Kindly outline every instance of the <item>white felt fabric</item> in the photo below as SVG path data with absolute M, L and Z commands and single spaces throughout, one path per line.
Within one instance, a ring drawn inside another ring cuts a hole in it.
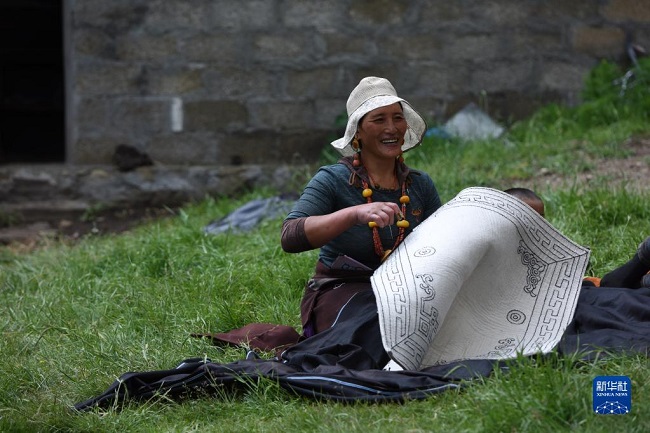
M 371 279 L 378 306 L 383 343 L 392 360 L 405 369 L 414 370 L 464 359 L 502 359 L 539 352 L 548 353 L 558 342 L 573 316 L 582 279 L 589 257 L 589 250 L 578 245 L 563 235 L 530 207 L 509 194 L 489 188 L 469 188 L 464 190 L 416 228 L 375 272 Z

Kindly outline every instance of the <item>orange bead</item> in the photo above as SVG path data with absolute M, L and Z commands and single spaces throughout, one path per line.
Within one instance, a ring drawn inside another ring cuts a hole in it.
M 409 196 L 405 195 L 404 195 L 400 197 L 399 201 L 403 204 L 407 204 L 411 201 L 410 200 Z
M 368 226 L 371 228 L 377 227 L 379 225 L 376 222 L 372 221 L 368 223 Z
M 371 189 L 367 188 L 362 191 L 362 194 L 365 199 L 366 198 L 371 197 L 373 192 Z
M 410 224 L 409 223 L 407 220 L 401 220 L 396 222 L 396 225 L 401 228 L 405 228 L 409 227 Z

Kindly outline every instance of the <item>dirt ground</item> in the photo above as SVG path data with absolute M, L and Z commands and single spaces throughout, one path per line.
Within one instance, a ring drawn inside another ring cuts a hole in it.
M 621 146 L 630 153 L 629 157 L 617 159 L 610 158 L 590 161 L 596 169 L 592 171 L 577 173 L 577 179 L 563 177 L 546 170 L 541 170 L 535 178 L 522 182 L 519 186 L 534 188 L 541 186 L 551 189 L 557 188 L 568 183 L 576 182 L 577 186 L 586 185 L 594 179 L 603 177 L 608 179 L 609 186 L 616 186 L 624 183 L 629 189 L 638 190 L 650 190 L 650 137 L 636 137 L 623 142 Z
M 105 210 L 89 217 L 81 214 L 64 217 L 51 216 L 51 214 L 43 214 L 39 221 L 22 224 L 12 224 L 7 227 L 0 228 L 0 247 L 4 246 L 16 250 L 30 250 L 47 244 L 53 241 L 75 242 L 85 237 L 125 232 L 135 227 L 146 223 L 176 215 L 177 210 L 166 208 L 143 208 L 139 209 L 123 209 Z
M 84 218 L 80 215 L 65 218 L 53 217 L 44 214 L 42 220 L 28 224 L 15 224 L 0 229 L 0 245 L 19 250 L 31 250 L 55 240 L 61 240 L 72 242 L 90 236 L 125 232 L 136 226 L 162 218 L 166 218 L 177 214 L 174 209 L 147 208 L 145 209 L 121 209 L 104 211 L 93 216 Z M 514 181 L 518 186 L 534 188 L 542 187 L 551 189 L 559 187 L 568 182 L 587 185 L 594 178 L 606 176 L 611 186 L 625 182 L 628 188 L 638 190 L 646 190 L 650 188 L 650 137 L 637 137 L 622 144 L 630 153 L 629 157 L 618 159 L 611 159 L 591 161 L 597 169 L 591 172 L 578 173 L 577 179 L 568 179 L 542 169 L 535 178 L 524 182 Z

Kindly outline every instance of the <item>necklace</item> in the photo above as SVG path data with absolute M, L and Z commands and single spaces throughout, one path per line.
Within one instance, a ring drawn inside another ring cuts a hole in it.
M 392 188 L 393 185 L 399 186 L 399 183 L 397 177 L 395 173 L 393 173 L 393 179 L 391 179 L 391 186 L 389 187 L 384 188 L 375 180 L 371 174 L 367 171 L 368 176 L 371 182 L 375 189 L 380 190 L 384 189 L 385 190 L 393 189 Z
M 391 249 L 384 250 L 378 231 L 377 223 L 373 221 L 369 222 L 368 225 L 371 229 L 373 233 L 373 241 L 375 253 L 380 257 L 382 262 L 386 259 L 395 248 L 404 240 L 405 230 L 409 226 L 409 222 L 405 219 L 406 211 L 406 205 L 409 203 L 410 199 L 406 192 L 406 181 L 405 179 L 401 186 L 401 196 L 399 200 L 401 204 L 401 211 L 397 215 L 398 220 L 396 224 L 399 228 L 397 237 L 395 243 Z M 362 179 L 363 190 L 362 194 L 368 203 L 372 203 L 372 189 L 370 189 L 367 181 Z

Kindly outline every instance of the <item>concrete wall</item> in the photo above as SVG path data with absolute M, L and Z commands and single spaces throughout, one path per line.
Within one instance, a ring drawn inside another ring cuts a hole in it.
M 492 115 L 503 121 L 524 117 L 541 104 L 551 101 L 577 103 L 584 76 L 601 58 L 623 60 L 626 34 L 650 49 L 650 1 L 630 0 L 310 0 L 65 0 L 68 92 L 68 162 L 76 164 L 107 164 L 117 144 L 130 144 L 148 153 L 157 162 L 169 165 L 226 165 L 312 162 L 333 137 L 335 117 L 344 111 L 347 95 L 362 76 L 375 75 L 389 77 L 400 93 L 430 120 L 440 122 L 472 100 L 483 99 Z

